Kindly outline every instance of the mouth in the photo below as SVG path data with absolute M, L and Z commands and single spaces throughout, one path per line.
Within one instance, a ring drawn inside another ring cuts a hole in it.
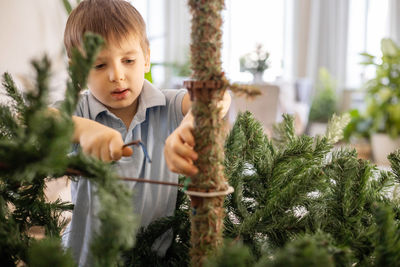
M 111 92 L 111 95 L 114 99 L 119 100 L 126 98 L 129 93 L 129 89 L 121 89 L 119 88 Z

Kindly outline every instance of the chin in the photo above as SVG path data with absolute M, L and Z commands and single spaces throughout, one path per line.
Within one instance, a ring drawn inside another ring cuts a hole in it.
M 133 105 L 134 101 L 122 101 L 118 103 L 114 103 L 113 105 L 109 106 L 114 109 L 121 109 L 128 108 Z

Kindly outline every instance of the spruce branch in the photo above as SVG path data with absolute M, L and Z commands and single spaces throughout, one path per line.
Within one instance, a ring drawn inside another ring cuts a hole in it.
M 374 233 L 374 243 L 375 247 L 374 256 L 374 261 L 373 259 L 374 266 L 398 266 L 400 261 L 400 240 L 399 221 L 395 220 L 393 212 L 390 206 L 386 206 L 382 205 L 375 205 L 374 212 L 377 224 Z
M 400 183 L 400 151 L 399 149 L 389 154 L 388 158 L 390 162 L 392 170 L 395 176 L 397 183 Z
M 19 126 L 14 115 L 10 109 L 9 107 L 4 106 L 0 105 L 0 118 L 3 118 L 0 122 L 0 140 L 3 139 L 10 139 L 14 137 L 18 134 L 19 130 Z
M 275 124 L 273 128 L 273 140 L 274 144 L 278 146 L 287 144 L 288 143 L 292 140 L 293 140 L 295 136 L 294 121 L 294 117 L 286 114 L 283 114 L 283 120 L 280 124 Z
M 190 232 L 189 209 L 190 204 L 186 195 L 179 189 L 177 199 L 176 208 L 173 216 L 161 218 L 153 222 L 145 228 L 139 229 L 136 238 L 137 241 L 134 248 L 124 253 L 124 260 L 125 266 L 189 266 Z M 167 251 L 165 256 L 163 259 L 153 251 L 152 247 L 157 238 L 168 231 L 173 236 L 171 245 Z
M 10 74 L 6 72 L 6 73 L 3 74 L 3 80 L 2 84 L 5 89 L 8 96 L 11 97 L 14 102 L 12 102 L 12 108 L 15 109 L 18 118 L 21 119 L 24 111 L 26 107 L 22 96 L 19 92 L 17 87 Z
M 338 117 L 336 114 L 334 114 L 328 124 L 325 135 L 329 142 L 333 144 L 337 143 L 339 141 L 343 138 L 344 130 L 344 129 L 350 121 L 351 119 L 350 114 L 346 113 Z
M 67 83 L 67 88 L 64 101 L 61 106 L 61 110 L 63 110 L 66 114 L 70 116 L 74 113 L 75 109 L 81 90 L 85 89 L 88 75 L 90 71 L 98 53 L 104 44 L 104 40 L 98 35 L 89 33 L 85 33 L 84 39 L 83 46 L 85 53 L 80 53 L 82 52 L 75 47 L 72 51 L 72 57 L 71 62 L 68 69 L 69 75 L 71 79 Z
M 12 107 L 4 107 L 0 109 L 1 120 L 6 131 L 1 131 L 0 146 L 0 235 L 1 260 L 11 265 L 20 262 L 35 264 L 36 260 L 28 257 L 28 253 L 34 244 L 28 234 L 29 229 L 33 226 L 41 226 L 45 228 L 45 236 L 55 238 L 59 243 L 61 230 L 65 225 L 65 221 L 60 219 L 61 212 L 72 209 L 71 204 L 58 201 L 47 203 L 44 194 L 45 180 L 50 177 L 56 177 L 65 173 L 68 168 L 79 166 L 83 173 L 87 174 L 96 187 L 101 209 L 98 214 L 101 224 L 92 241 L 91 250 L 95 266 L 116 266 L 121 260 L 121 251 L 133 245 L 136 223 L 131 205 L 131 197 L 126 188 L 117 183 L 116 175 L 111 171 L 110 166 L 81 154 L 69 157 L 73 127 L 71 115 L 77 103 L 79 91 L 85 86 L 88 73 L 102 42 L 100 37 L 92 35 L 87 35 L 84 40 L 85 57 L 77 51 L 74 52 L 70 70 L 71 80 L 68 84 L 66 98 L 58 115 L 48 111 L 47 104 L 48 81 L 50 76 L 50 63 L 47 58 L 32 63 L 36 71 L 36 91 L 28 92 L 26 104 L 17 96 L 11 77 L 5 75 L 9 93 L 13 95 L 17 106 L 19 119 L 12 117 Z M 69 256 L 61 253 L 53 256 L 57 261 Z M 57 248 L 50 244 L 49 249 Z

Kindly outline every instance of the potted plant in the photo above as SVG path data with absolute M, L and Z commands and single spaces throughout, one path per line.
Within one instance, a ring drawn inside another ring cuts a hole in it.
M 366 53 L 362 53 L 365 59 L 361 64 L 368 66 L 372 66 L 376 69 L 375 77 L 367 81 L 365 86 L 367 97 L 367 108 L 365 114 L 359 114 L 353 110 L 353 120 L 349 127 L 354 131 L 360 130 L 362 135 L 370 137 L 374 162 L 379 165 L 389 165 L 387 157 L 390 153 L 400 147 L 400 140 L 399 136 L 400 132 L 400 48 L 390 39 L 385 38 L 381 40 L 381 47 L 382 55 L 380 58 Z
M 263 75 L 265 70 L 269 68 L 270 64 L 269 59 L 269 54 L 264 48 L 262 44 L 257 44 L 255 50 L 242 56 L 240 59 L 240 71 L 243 72 L 247 71 L 251 73 L 253 76 L 253 82 L 256 83 L 262 83 L 263 79 L 262 78 Z
M 320 68 L 319 71 L 318 81 L 316 87 L 315 93 L 312 101 L 310 110 L 309 115 L 309 120 L 308 133 L 312 136 L 325 133 L 326 127 L 328 122 L 331 118 L 333 114 L 337 112 L 337 100 L 336 91 L 337 83 L 326 68 Z

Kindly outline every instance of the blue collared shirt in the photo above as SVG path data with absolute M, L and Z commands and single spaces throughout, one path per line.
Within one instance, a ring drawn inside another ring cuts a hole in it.
M 151 83 L 145 81 L 143 88 L 138 100 L 138 108 L 128 130 L 121 120 L 112 113 L 88 91 L 82 94 L 75 115 L 93 120 L 117 130 L 121 133 L 124 143 L 139 139 L 144 143 L 152 162 L 147 161 L 141 147 L 133 147 L 133 155 L 129 157 L 124 157 L 116 163 L 116 171 L 120 176 L 129 177 L 134 177 L 178 183 L 178 175 L 168 171 L 163 152 L 165 139 L 178 127 L 183 118 L 181 106 L 186 90 L 159 90 L 153 87 Z M 72 201 L 75 205 L 71 222 L 68 226 L 63 237 L 63 242 L 66 247 L 71 247 L 74 257 L 80 266 L 90 265 L 89 254 L 92 231 L 98 228 L 96 217 L 98 202 L 94 194 L 94 186 L 86 179 L 79 179 L 78 182 L 71 182 L 71 193 Z M 177 187 L 163 186 L 146 183 L 124 182 L 134 193 L 133 200 L 134 208 L 140 219 L 140 225 L 145 226 L 162 217 L 173 215 L 177 196 Z M 153 244 L 153 249 L 163 255 L 171 243 L 171 234 L 165 234 Z

